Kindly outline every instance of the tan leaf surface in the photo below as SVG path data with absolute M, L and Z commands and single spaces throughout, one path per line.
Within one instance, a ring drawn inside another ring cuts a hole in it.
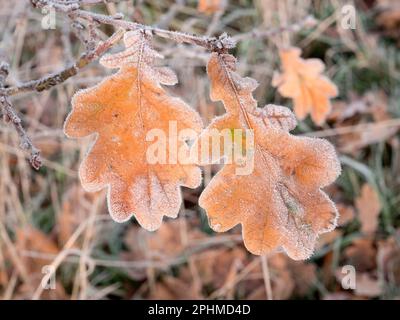
M 16 246 L 22 256 L 24 252 L 35 252 L 41 254 L 45 254 L 56 255 L 59 251 L 57 244 L 49 237 L 51 236 L 45 234 L 41 231 L 31 226 L 27 226 L 16 230 Z M 45 265 L 49 264 L 50 259 L 35 258 L 25 257 L 24 259 L 25 265 L 29 267 L 29 271 L 32 273 L 41 273 L 42 267 Z
M 162 225 L 156 234 L 146 232 L 141 228 L 134 226 L 128 229 L 125 238 L 125 242 L 130 252 L 129 258 L 132 260 L 148 259 L 157 261 L 170 260 L 183 253 L 187 246 L 185 246 L 182 238 L 181 223 L 179 220 L 169 220 Z M 205 234 L 196 229 L 191 229 L 187 235 L 187 241 L 190 242 L 204 238 Z
M 194 145 L 203 144 L 201 140 L 210 138 L 210 130 L 231 128 L 252 129 L 254 136 L 254 169 L 249 175 L 236 175 L 237 164 L 226 164 L 211 181 L 200 197 L 199 203 L 207 212 L 211 227 L 218 232 L 224 232 L 241 223 L 245 246 L 252 253 L 262 255 L 281 247 L 294 259 L 306 259 L 312 254 L 316 240 L 319 234 L 333 230 L 336 224 L 337 212 L 333 203 L 320 188 L 334 182 L 340 171 L 340 165 L 332 145 L 321 139 L 293 136 L 286 130 L 293 127 L 292 118 L 288 118 L 286 108 L 278 107 L 286 112 L 269 112 L 278 108 L 269 105 L 259 110 L 251 93 L 257 85 L 254 79 L 240 77 L 235 71 L 235 58 L 231 55 L 213 53 L 208 64 L 208 73 L 211 80 L 211 97 L 214 101 L 219 100 L 223 101 L 227 113 L 213 121 L 208 128 L 204 130 Z M 280 125 L 278 119 L 282 116 L 284 121 L 288 125 Z
M 371 297 L 375 297 L 381 295 L 382 293 L 382 286 L 379 280 L 373 277 L 368 273 L 359 273 L 361 274 L 357 274 L 356 281 L 356 283 L 355 294 L 359 296 Z
M 201 173 L 199 168 L 190 164 L 174 163 L 174 152 L 167 147 L 166 154 L 170 155 L 166 164 L 150 164 L 146 156 L 148 148 L 153 142 L 146 141 L 146 135 L 150 129 L 158 128 L 166 134 L 167 142 L 175 143 L 178 150 L 190 151 L 185 141 L 177 140 L 177 132 L 188 128 L 199 132 L 203 126 L 199 115 L 179 98 L 169 96 L 161 85 L 174 85 L 177 81 L 175 74 L 168 68 L 154 66 L 155 59 L 162 57 L 150 47 L 149 40 L 150 36 L 141 31 L 126 32 L 124 39 L 126 50 L 122 52 L 104 56 L 100 61 L 105 67 L 120 68 L 117 73 L 107 78 L 94 87 L 76 93 L 72 102 L 73 109 L 65 124 L 65 135 L 74 138 L 79 138 L 96 133 L 95 142 L 80 167 L 79 172 L 83 187 L 90 192 L 108 187 L 108 205 L 111 216 L 118 222 L 126 221 L 133 215 L 146 230 L 154 230 L 160 227 L 164 215 L 171 217 L 177 217 L 181 202 L 180 186 L 197 187 L 201 181 Z M 176 132 L 169 132 L 170 121 L 176 121 Z
M 170 276 L 165 276 L 162 280 L 156 283 L 148 298 L 152 300 L 195 300 L 203 298 L 201 294 L 194 285 L 184 280 Z
M 207 286 L 211 286 L 215 289 L 221 288 L 225 284 L 229 282 L 231 273 L 236 275 L 237 271 L 244 266 L 246 259 L 246 251 L 241 247 L 236 247 L 232 249 L 225 249 L 221 248 L 208 250 L 200 254 L 196 258 L 196 264 L 202 283 Z
M 352 265 L 356 268 L 357 272 L 365 272 L 376 269 L 376 250 L 373 239 L 369 238 L 358 238 L 353 241 L 351 245 L 344 250 L 344 256 L 345 260 L 343 264 L 347 264 Z
M 156 233 L 150 233 L 140 227 L 133 225 L 128 229 L 125 235 L 124 242 L 128 251 L 121 253 L 121 260 L 139 263 L 145 261 L 152 263 L 157 264 L 158 268 L 167 269 L 178 260 L 186 255 L 185 250 L 189 250 L 190 244 L 201 239 L 205 238 L 206 235 L 198 229 L 191 229 L 186 233 L 183 234 L 182 230 L 181 221 L 177 220 L 169 220 L 164 222 Z M 139 267 L 127 270 L 127 273 L 134 279 L 145 279 L 147 276 L 146 271 L 146 267 Z M 186 242 L 182 239 L 186 237 Z
M 396 0 L 377 0 L 377 8 L 379 12 L 377 16 L 377 23 L 383 26 L 387 29 L 391 29 L 399 31 L 397 30 L 400 25 L 400 3 Z M 398 31 L 397 34 L 398 36 Z
M 51 237 L 40 230 L 30 225 L 16 229 L 16 248 L 18 253 L 21 257 L 21 260 L 29 274 L 31 284 L 35 287 L 40 285 L 44 275 L 43 268 L 51 263 L 54 258 L 59 252 L 57 245 Z M 57 282 L 55 290 L 44 290 L 43 299 L 66 299 L 67 296 L 61 283 Z M 32 299 L 32 292 L 27 283 L 21 283 L 16 292 L 14 298 L 17 299 Z M 33 253 L 32 257 L 28 256 Z
M 381 208 L 380 200 L 378 195 L 372 186 L 368 184 L 363 184 L 361 191 L 361 195 L 356 200 L 356 207 L 358 211 L 361 224 L 361 230 L 365 233 L 371 233 L 375 232 L 378 226 L 378 219 Z
M 394 283 L 398 288 L 400 285 L 400 245 L 396 238 L 400 235 L 400 230 L 398 229 L 395 235 L 385 240 L 380 241 L 378 244 L 378 252 L 377 256 L 380 261 L 382 267 L 385 280 L 390 283 Z
M 336 85 L 326 77 L 322 75 L 325 67 L 322 61 L 318 59 L 302 59 L 300 56 L 302 51 L 298 48 L 290 48 L 288 49 L 282 49 L 280 52 L 282 67 L 282 74 L 275 73 L 273 80 L 273 86 L 277 87 L 280 94 L 285 97 L 292 98 L 294 105 L 294 110 L 297 117 L 302 120 L 310 113 L 312 119 L 316 124 L 320 125 L 324 123 L 331 109 L 330 98 L 336 97 L 338 93 Z
M 341 226 L 343 226 L 353 221 L 355 217 L 355 211 L 353 207 L 342 204 L 337 204 L 337 208 L 340 216 L 338 221 L 338 225 Z

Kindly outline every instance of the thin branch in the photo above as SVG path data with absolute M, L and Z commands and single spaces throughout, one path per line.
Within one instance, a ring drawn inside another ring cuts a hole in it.
M 22 125 L 22 121 L 21 120 L 15 111 L 9 100 L 6 96 L 0 96 L 0 104 L 4 117 L 7 122 L 11 122 L 19 136 L 21 141 L 20 146 L 23 150 L 30 151 L 30 156 L 29 161 L 33 168 L 37 170 L 41 167 L 42 163 L 40 156 L 40 150 L 35 147 Z
M 29 161 L 33 168 L 37 170 L 41 167 L 42 163 L 39 149 L 35 147 L 22 125 L 22 122 L 13 107 L 9 99 L 9 96 L 26 91 L 37 91 L 39 92 L 50 88 L 60 83 L 77 74 L 78 71 L 86 66 L 91 62 L 99 57 L 113 45 L 121 39 L 124 33 L 124 29 L 120 29 L 105 41 L 99 43 L 97 47 L 82 54 L 78 60 L 69 67 L 59 72 L 42 78 L 37 80 L 33 80 L 14 87 L 4 88 L 4 82 L 8 74 L 8 64 L 4 63 L 0 65 L 0 109 L 6 121 L 12 123 L 21 140 L 20 147 L 24 150 L 30 151 L 30 156 Z
M 74 4 L 87 5 L 105 4 L 110 3 L 116 3 L 126 1 L 131 1 L 129 0 L 65 0 L 63 1 L 70 5 Z
M 304 27 L 311 27 L 316 24 L 316 20 L 311 16 L 296 24 L 269 30 L 254 30 L 248 33 L 234 37 L 229 37 L 225 33 L 218 37 L 208 37 L 188 34 L 175 31 L 166 30 L 141 24 L 134 22 L 123 20 L 121 15 L 108 16 L 79 9 L 81 4 L 90 4 L 101 3 L 103 0 L 71 0 L 62 2 L 55 0 L 31 0 L 33 6 L 40 8 L 51 6 L 56 10 L 64 13 L 76 23 L 77 18 L 87 21 L 91 26 L 94 24 L 106 24 L 126 30 L 136 30 L 141 29 L 154 35 L 181 43 L 186 43 L 203 47 L 210 51 L 223 52 L 235 47 L 237 41 L 241 41 L 250 37 L 271 37 L 286 31 L 292 32 L 297 31 Z M 18 86 L 4 89 L 0 89 L 0 95 L 6 95 L 10 96 L 21 92 L 30 91 L 41 91 L 46 90 L 60 83 L 77 74 L 78 70 L 81 69 L 97 58 L 116 42 L 121 38 L 114 35 L 105 42 L 100 44 L 97 48 L 92 51 L 86 52 L 71 66 L 60 72 L 35 80 L 30 81 Z
M 33 168 L 37 170 L 41 167 L 42 162 L 40 156 L 40 150 L 35 147 L 22 125 L 22 121 L 17 114 L 7 96 L 0 93 L 0 102 L 1 112 L 6 122 L 11 122 L 19 136 L 21 141 L 20 146 L 23 150 L 30 151 L 30 158 L 29 160 Z M 9 67 L 7 63 L 2 62 L 0 65 L 0 88 L 2 88 L 5 80 L 8 75 L 9 71 Z
M 10 96 L 15 95 L 22 92 L 31 91 L 36 91 L 38 92 L 49 89 L 65 81 L 69 78 L 77 74 L 79 70 L 83 68 L 93 61 L 95 60 L 111 47 L 122 38 L 124 31 L 123 29 L 120 29 L 104 42 L 100 42 L 96 48 L 90 51 L 83 53 L 77 61 L 70 66 L 63 70 L 57 73 L 46 76 L 42 78 L 36 80 L 32 80 L 13 87 L 0 89 L 0 95 L 5 96 Z
M 125 20 L 122 20 L 123 15 L 109 16 L 79 9 L 81 2 L 73 2 L 63 3 L 53 0 L 30 0 L 35 7 L 41 8 L 49 6 L 60 12 L 67 13 L 69 16 L 82 19 L 88 21 L 111 25 L 118 28 L 123 28 L 127 30 L 136 30 L 140 29 L 148 31 L 157 36 L 175 41 L 179 43 L 187 43 L 203 47 L 211 51 L 215 51 L 219 52 L 225 50 L 231 49 L 235 47 L 235 43 L 231 38 L 224 34 L 219 37 L 207 37 L 189 34 L 181 32 L 162 29 L 141 24 Z
M 144 25 L 138 23 L 115 18 L 105 15 L 90 12 L 83 10 L 77 10 L 70 13 L 76 17 L 90 21 L 95 21 L 104 24 L 112 25 L 115 27 L 121 27 L 128 30 L 133 30 L 142 29 L 150 32 L 154 35 L 172 40 L 179 43 L 187 43 L 203 47 L 211 51 L 219 51 L 235 48 L 235 42 L 225 34 L 217 38 L 215 37 L 208 37 L 193 35 L 176 31 L 172 31 Z
M 4 64 L 1 65 L 0 76 L 0 110 L 4 116 L 5 120 L 11 122 L 21 139 L 21 149 L 31 151 L 30 162 L 35 169 L 39 169 L 41 165 L 40 152 L 33 144 L 23 127 L 21 121 L 10 102 L 9 97 L 23 92 L 32 91 L 40 92 L 51 88 L 65 81 L 71 77 L 77 74 L 79 70 L 83 68 L 96 59 L 121 39 L 126 30 L 143 30 L 157 36 L 169 39 L 179 43 L 186 43 L 202 47 L 210 51 L 219 52 L 226 52 L 230 49 L 234 48 L 236 44 L 236 40 L 240 41 L 249 37 L 266 37 L 273 36 L 285 31 L 293 31 L 300 30 L 303 26 L 315 25 L 315 20 L 309 17 L 300 23 L 287 27 L 264 31 L 260 30 L 255 30 L 249 33 L 231 38 L 225 33 L 218 37 L 208 37 L 188 34 L 144 25 L 134 22 L 123 20 L 123 15 L 119 14 L 113 16 L 109 16 L 80 9 L 81 5 L 116 2 L 112 0 L 30 0 L 33 6 L 39 8 L 51 7 L 57 11 L 65 14 L 68 18 L 72 20 L 74 27 L 79 25 L 78 19 L 85 20 L 88 24 L 89 33 L 88 38 L 83 40 L 87 50 L 73 64 L 57 73 L 51 74 L 36 80 L 32 80 L 13 87 L 5 88 L 4 83 L 8 73 L 8 69 L 3 68 Z M 96 31 L 97 24 L 105 24 L 114 26 L 118 29 L 111 37 L 95 46 L 97 36 Z
M 99 4 L 116 3 L 126 1 L 130 1 L 128 0 L 70 0 L 73 1 L 78 2 L 82 5 L 90 5 Z

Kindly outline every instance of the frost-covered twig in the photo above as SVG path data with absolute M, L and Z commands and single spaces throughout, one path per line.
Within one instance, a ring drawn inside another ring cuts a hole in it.
M 43 8 L 41 7 L 51 6 L 57 11 L 66 13 L 71 17 L 83 19 L 87 21 L 111 25 L 118 28 L 123 28 L 127 30 L 132 30 L 143 29 L 157 36 L 175 41 L 179 43 L 187 43 L 203 47 L 211 51 L 219 51 L 231 49 L 235 47 L 235 42 L 225 34 L 219 37 L 207 37 L 189 34 L 181 32 L 167 30 L 145 25 L 130 21 L 124 20 L 123 21 L 121 13 L 115 16 L 110 16 L 79 9 L 80 7 L 80 2 L 62 2 L 54 0 L 30 0 L 35 7 Z
M 4 63 L 0 63 L 0 102 L 1 112 L 4 116 L 5 120 L 12 123 L 21 140 L 21 144 L 20 145 L 22 149 L 30 151 L 30 162 L 33 168 L 37 170 L 40 168 L 42 163 L 39 149 L 35 147 L 22 125 L 21 120 L 15 111 L 9 99 L 10 96 L 26 91 L 37 91 L 39 92 L 50 88 L 60 83 L 77 74 L 78 71 L 100 56 L 114 44 L 120 40 L 124 33 L 124 29 L 120 29 L 105 41 L 100 43 L 92 50 L 90 50 L 82 54 L 78 60 L 70 66 L 60 72 L 35 80 L 29 81 L 20 85 L 8 88 L 4 88 L 4 82 L 8 74 L 8 64 Z
M 35 147 L 22 125 L 22 122 L 20 118 L 17 114 L 7 96 L 5 95 L 0 95 L 0 103 L 1 111 L 5 121 L 10 122 L 14 127 L 19 136 L 21 141 L 20 145 L 23 150 L 30 151 L 30 158 L 29 160 L 33 168 L 37 170 L 41 167 L 42 162 L 40 156 L 40 150 Z M 3 61 L 0 65 L 0 89 L 3 85 L 4 81 L 8 74 L 9 68 L 8 64 Z
M 78 71 L 86 66 L 91 62 L 96 59 L 100 56 L 122 38 L 124 31 L 123 29 L 120 29 L 105 41 L 98 44 L 97 47 L 90 51 L 88 51 L 82 54 L 79 59 L 70 66 L 63 70 L 54 74 L 52 74 L 36 80 L 32 80 L 13 87 L 0 89 L 0 95 L 7 96 L 11 96 L 22 92 L 29 91 L 41 91 L 46 90 L 65 81 L 69 78 L 77 74 Z
M 218 37 L 208 37 L 188 34 L 176 31 L 172 31 L 145 25 L 130 21 L 123 20 L 121 15 L 109 16 L 80 9 L 80 6 L 86 4 L 94 4 L 104 2 L 101 0 L 30 0 L 35 7 L 42 8 L 46 6 L 51 6 L 56 10 L 64 13 L 76 23 L 80 19 L 87 21 L 91 27 L 94 24 L 106 24 L 126 30 L 134 30 L 141 29 L 163 38 L 166 38 L 181 43 L 186 43 L 196 45 L 205 48 L 210 51 L 215 51 L 217 52 L 226 51 L 235 47 L 236 42 L 252 37 L 272 37 L 282 32 L 288 31 L 290 32 L 297 31 L 304 27 L 311 27 L 316 24 L 316 20 L 310 16 L 299 23 L 284 27 L 268 30 L 256 30 L 234 37 L 230 37 L 224 34 Z M 117 41 L 106 41 L 92 51 L 86 52 L 72 65 L 66 69 L 58 73 L 24 83 L 18 86 L 0 90 L 0 94 L 11 95 L 26 91 L 43 91 L 63 82 L 67 79 L 76 74 L 78 70 L 82 68 L 99 56 Z M 84 41 L 85 45 L 91 44 L 87 41 Z
M 4 80 L 8 73 L 8 68 L 3 68 L 0 72 L 0 105 L 2 113 L 7 121 L 11 121 L 21 139 L 21 147 L 25 150 L 31 150 L 31 155 L 30 162 L 35 169 L 39 168 L 41 163 L 39 150 L 34 146 L 21 124 L 21 120 L 16 113 L 9 99 L 10 96 L 29 91 L 36 91 L 38 92 L 49 89 L 65 81 L 78 73 L 78 71 L 99 57 L 106 51 L 122 38 L 125 30 L 135 30 L 140 29 L 160 37 L 169 39 L 179 43 L 185 43 L 200 46 L 210 51 L 219 52 L 224 52 L 235 47 L 236 42 L 251 37 L 270 37 L 285 31 L 295 31 L 300 29 L 305 26 L 310 26 L 313 20 L 309 18 L 297 24 L 284 28 L 279 28 L 265 31 L 257 30 L 241 35 L 232 38 L 224 34 L 218 37 L 209 37 L 194 35 L 176 31 L 172 31 L 150 26 L 140 24 L 135 22 L 123 20 L 123 15 L 119 14 L 113 16 L 109 16 L 80 9 L 82 5 L 87 5 L 111 2 L 117 2 L 113 0 L 30 0 L 33 6 L 38 8 L 51 7 L 59 12 L 63 13 L 72 20 L 73 25 L 79 24 L 79 20 L 87 21 L 89 32 L 88 39 L 84 39 L 86 50 L 73 64 L 61 71 L 41 78 L 36 80 L 32 80 L 12 87 L 4 88 Z M 103 24 L 111 25 L 119 29 L 105 41 L 99 43 L 96 47 L 96 25 Z

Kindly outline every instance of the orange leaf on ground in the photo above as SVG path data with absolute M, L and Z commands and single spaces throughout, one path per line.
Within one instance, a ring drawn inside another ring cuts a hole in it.
M 198 8 L 198 11 L 209 15 L 223 10 L 226 6 L 226 0 L 199 0 L 197 10 Z
M 335 84 L 326 77 L 322 75 L 325 67 L 322 61 L 318 59 L 303 59 L 300 57 L 301 53 L 301 49 L 297 48 L 281 49 L 280 54 L 282 65 L 282 74 L 276 73 L 274 75 L 272 85 L 278 88 L 279 93 L 285 97 L 292 98 L 294 102 L 294 110 L 297 117 L 301 120 L 305 118 L 310 112 L 313 121 L 319 125 L 324 123 L 331 109 L 330 98 L 335 98 L 338 94 L 338 90 Z
M 359 218 L 361 223 L 361 230 L 365 233 L 371 233 L 375 232 L 378 226 L 378 220 L 379 214 L 381 210 L 381 206 L 378 194 L 376 192 L 372 186 L 368 184 L 363 184 L 361 191 L 361 195 L 355 200 L 357 209 L 359 214 Z
M 254 79 L 240 77 L 235 71 L 235 58 L 228 54 L 213 53 L 208 64 L 208 73 L 211 80 L 211 98 L 215 101 L 220 100 L 224 103 L 227 113 L 216 119 L 202 133 L 194 145 L 194 149 L 208 145 L 203 141 L 211 138 L 213 129 L 250 129 L 253 133 L 255 144 L 245 151 L 254 155 L 254 166 L 252 171 L 246 174 L 237 175 L 237 169 L 248 164 L 227 163 L 211 181 L 200 197 L 199 203 L 207 212 L 211 227 L 218 232 L 224 232 L 241 223 L 245 246 L 252 253 L 262 255 L 282 247 L 292 259 L 306 259 L 312 254 L 318 235 L 332 230 L 336 227 L 337 211 L 333 203 L 320 188 L 333 182 L 340 173 L 340 165 L 333 147 L 327 141 L 313 138 L 292 136 L 288 131 L 295 127 L 295 120 L 287 108 L 269 105 L 261 109 L 257 108 L 257 104 L 252 95 L 252 91 L 256 88 L 257 84 Z M 217 160 L 211 156 L 210 161 Z
M 174 151 L 169 148 L 170 143 L 179 150 L 189 152 L 188 146 L 177 133 L 184 129 L 191 129 L 200 132 L 203 126 L 200 116 L 179 98 L 169 96 L 161 85 L 174 85 L 177 81 L 175 74 L 168 68 L 154 66 L 154 60 L 162 57 L 150 47 L 149 40 L 150 36 L 142 31 L 126 32 L 124 39 L 126 50 L 122 52 L 104 56 L 100 62 L 107 67 L 120 69 L 117 73 L 107 78 L 94 87 L 76 93 L 72 101 L 73 109 L 66 121 L 64 130 L 68 137 L 79 138 L 96 133 L 96 140 L 80 167 L 79 172 L 82 185 L 87 191 L 96 191 L 108 186 L 108 206 L 111 215 L 116 222 L 124 222 L 134 215 L 139 223 L 147 230 L 154 230 L 160 227 L 164 215 L 171 217 L 177 216 L 181 203 L 180 186 L 197 187 L 201 181 L 201 171 L 197 166 L 174 159 Z M 149 147 L 156 142 L 149 142 L 148 131 L 155 128 L 166 134 L 167 148 L 164 153 L 169 156 L 167 163 L 150 163 L 148 156 Z M 170 130 L 170 123 L 176 124 L 176 130 Z

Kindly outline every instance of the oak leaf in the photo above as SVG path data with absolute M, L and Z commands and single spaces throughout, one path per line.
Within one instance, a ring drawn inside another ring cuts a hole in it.
M 342 203 L 336 205 L 340 216 L 338 221 L 338 225 L 340 226 L 344 226 L 348 224 L 354 220 L 355 216 L 355 211 L 353 207 L 352 206 L 348 206 Z
M 361 224 L 361 231 L 367 234 L 375 232 L 378 226 L 379 220 L 379 215 L 382 207 L 380 201 L 379 196 L 372 186 L 369 184 L 364 184 L 361 189 L 361 194 L 355 201 L 356 207 L 358 211 Z
M 57 244 L 46 234 L 32 226 L 27 226 L 16 229 L 16 246 L 19 252 L 28 251 L 37 251 L 43 254 L 49 254 L 56 255 L 59 251 Z M 30 274 L 37 273 L 41 273 L 42 267 L 47 264 L 48 264 L 48 260 L 39 258 L 24 257 L 24 263 L 28 266 Z
M 126 49 L 122 52 L 106 55 L 100 60 L 101 64 L 110 68 L 119 68 L 118 72 L 107 78 L 94 87 L 77 92 L 72 99 L 73 110 L 66 120 L 64 130 L 66 135 L 72 138 L 80 138 L 96 133 L 96 139 L 80 167 L 79 172 L 82 185 L 88 191 L 96 191 L 108 186 L 108 208 L 113 219 L 118 222 L 124 222 L 134 215 L 139 223 L 147 230 L 156 230 L 161 224 L 163 216 L 176 217 L 181 204 L 180 186 L 197 187 L 201 181 L 201 171 L 197 166 L 173 160 L 174 152 L 169 146 L 189 152 L 189 147 L 183 139 L 178 140 L 177 133 L 185 129 L 191 129 L 200 132 L 202 128 L 202 122 L 200 116 L 179 98 L 168 95 L 161 85 L 174 85 L 177 81 L 176 76 L 170 68 L 155 66 L 155 60 L 163 57 L 152 49 L 149 43 L 151 36 L 143 31 L 130 31 L 125 34 L 124 41 Z M 147 132 L 155 128 L 166 133 L 166 154 L 171 156 L 166 163 L 148 163 L 147 151 L 152 142 L 147 141 Z M 176 130 L 170 130 L 170 123 L 176 123 Z
M 343 265 L 346 264 L 354 266 L 358 272 L 368 272 L 376 269 L 377 265 L 377 258 L 376 260 L 377 250 L 374 241 L 373 237 L 363 237 L 361 238 L 357 238 L 353 240 L 350 246 L 346 247 L 343 253 L 344 260 Z
M 196 256 L 196 267 L 199 273 L 200 279 L 204 286 L 210 287 L 216 289 L 221 288 L 229 283 L 233 283 L 239 272 L 247 263 L 247 258 L 245 248 L 241 247 L 235 247 L 231 249 L 221 248 L 211 249 L 201 253 Z
M 400 245 L 398 241 L 398 235 L 400 234 L 400 230 L 398 228 L 394 235 L 387 239 L 382 240 L 378 242 L 378 249 L 377 256 L 380 260 L 382 265 L 381 269 L 385 279 L 387 279 L 392 283 L 398 287 L 400 286 Z
M 181 279 L 177 277 L 167 275 L 162 278 L 162 280 L 156 283 L 148 295 L 147 299 L 152 300 L 195 300 L 204 299 L 201 293 L 195 285 L 195 284 L 187 281 L 187 279 Z
M 292 136 L 288 131 L 296 125 L 295 119 L 287 108 L 270 105 L 260 109 L 251 94 L 258 84 L 252 78 L 242 78 L 235 71 L 235 58 L 228 54 L 213 53 L 208 64 L 208 72 L 211 82 L 211 98 L 215 101 L 219 100 L 223 102 L 227 113 L 213 121 L 202 133 L 194 144 L 194 149 L 203 146 L 203 139 L 209 139 L 212 129 L 223 130 L 227 128 L 248 129 L 253 132 L 254 140 L 253 151 L 250 147 L 246 152 L 254 152 L 254 170 L 248 175 L 236 175 L 236 168 L 247 164 L 227 163 L 213 178 L 200 196 L 199 203 L 207 212 L 211 227 L 218 232 L 224 232 L 241 223 L 244 243 L 249 251 L 259 256 L 282 247 L 292 259 L 307 259 L 313 252 L 316 240 L 319 234 L 333 230 L 336 225 L 337 211 L 333 203 L 320 188 L 332 183 L 340 173 L 340 165 L 334 149 L 330 143 L 321 139 Z
M 129 251 L 127 257 L 131 261 L 141 260 L 145 259 L 153 261 L 162 262 L 164 261 L 169 262 L 180 255 L 184 255 L 184 251 L 188 249 L 190 243 L 184 244 L 182 237 L 182 230 L 181 221 L 177 220 L 172 220 L 164 223 L 158 230 L 157 234 L 149 233 L 142 229 L 136 226 L 133 226 L 127 230 L 125 237 L 125 243 Z M 191 229 L 186 236 L 188 242 L 197 241 L 206 237 L 204 233 L 197 229 Z
M 199 0 L 197 9 L 198 11 L 206 14 L 209 15 L 213 14 L 219 11 L 223 11 L 225 9 L 226 5 L 226 0 Z
M 27 272 L 29 277 L 30 285 L 25 282 L 21 283 L 18 287 L 13 296 L 14 299 L 32 299 L 32 286 L 36 287 L 42 284 L 45 269 L 52 261 L 48 259 L 54 257 L 61 251 L 52 237 L 33 226 L 28 224 L 26 225 L 15 230 L 15 248 L 17 252 L 21 257 L 20 261 Z M 55 286 L 55 290 L 46 290 L 43 294 L 43 299 L 67 299 L 68 297 L 62 285 L 57 281 Z M 34 255 L 30 256 L 26 253 L 36 253 L 37 256 Z
M 279 93 L 284 97 L 288 97 L 293 99 L 295 115 L 301 120 L 305 118 L 307 114 L 311 113 L 311 117 L 314 122 L 319 125 L 324 123 L 331 109 L 330 98 L 335 98 L 338 94 L 338 90 L 335 84 L 329 79 L 321 74 L 325 67 L 322 61 L 318 59 L 302 59 L 300 56 L 302 51 L 298 48 L 290 48 L 280 50 L 280 56 L 283 70 L 282 74 L 275 73 L 273 78 L 272 85 L 278 88 Z

